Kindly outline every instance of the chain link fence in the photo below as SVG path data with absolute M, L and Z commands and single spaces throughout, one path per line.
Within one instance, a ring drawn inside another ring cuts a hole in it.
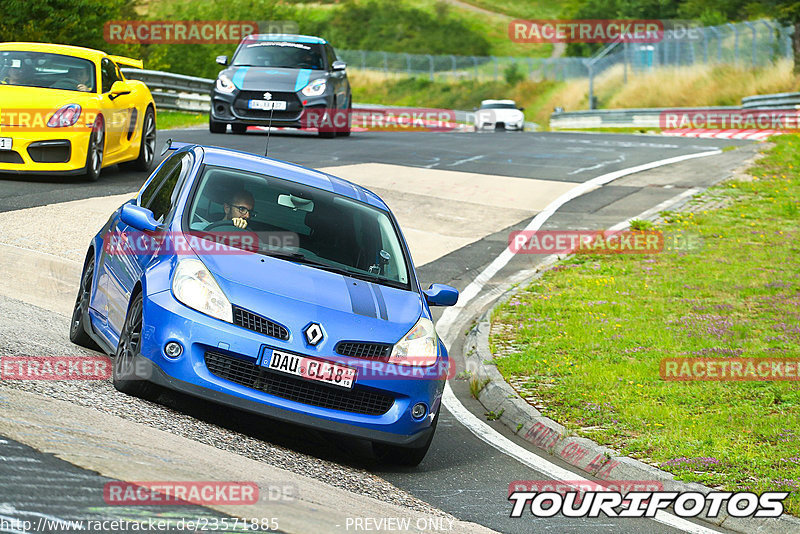
M 352 68 L 367 71 L 414 76 L 428 76 L 431 80 L 441 78 L 483 80 L 500 80 L 507 76 L 519 76 L 530 79 L 562 80 L 596 75 L 615 65 L 624 65 L 631 73 L 644 72 L 664 66 L 683 66 L 712 63 L 738 64 L 755 67 L 770 65 L 779 58 L 792 58 L 792 27 L 765 20 L 696 28 L 692 32 L 667 30 L 660 42 L 648 44 L 632 43 L 612 43 L 593 58 L 566 57 L 556 58 L 535 58 L 414 54 L 351 50 L 338 50 L 336 54 Z

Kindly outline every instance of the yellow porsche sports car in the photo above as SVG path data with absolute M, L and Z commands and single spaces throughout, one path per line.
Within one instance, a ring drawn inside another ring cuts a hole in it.
M 91 182 L 98 178 L 103 167 L 123 163 L 143 172 L 149 170 L 154 160 L 156 141 L 156 116 L 154 100 L 147 86 L 140 81 L 125 79 L 119 66 L 142 68 L 141 60 L 108 55 L 101 51 L 72 46 L 40 43 L 0 42 L 0 173 L 62 175 L 85 175 Z

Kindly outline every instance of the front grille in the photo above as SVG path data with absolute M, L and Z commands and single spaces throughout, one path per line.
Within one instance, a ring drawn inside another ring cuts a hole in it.
M 236 307 L 234 309 L 234 324 L 256 332 L 283 340 L 289 340 L 289 335 L 288 330 L 281 325 L 265 318 L 243 309 Z
M 71 143 L 67 140 L 60 140 L 56 141 L 44 141 L 31 143 L 28 148 L 28 153 L 32 160 L 39 163 L 64 163 L 69 161 L 71 154 Z
M 248 108 L 248 100 L 264 100 L 264 93 L 267 91 L 240 91 L 232 105 L 237 115 L 245 118 L 269 120 L 272 112 L 272 120 L 298 120 L 303 110 L 303 106 L 295 93 L 291 92 L 270 92 L 272 101 L 287 101 L 287 106 L 286 110 L 275 110 L 274 112 L 269 110 L 256 110 Z
M 0 163 L 4 163 L 21 164 L 25 162 L 20 155 L 20 154 L 15 151 L 11 150 L 12 151 L 0 151 Z
M 319 407 L 367 415 L 382 415 L 392 407 L 395 399 L 391 396 L 355 387 L 351 390 L 340 390 L 333 387 L 298 378 L 269 371 L 254 363 L 216 352 L 205 352 L 205 364 L 211 373 L 228 381 L 289 400 Z
M 380 343 L 360 342 L 343 341 L 338 343 L 335 349 L 337 353 L 346 356 L 356 358 L 381 361 L 388 361 L 393 345 Z

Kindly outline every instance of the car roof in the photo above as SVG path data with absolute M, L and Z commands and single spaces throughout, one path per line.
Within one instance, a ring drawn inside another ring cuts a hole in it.
M 29 42 L 5 42 L 0 44 L 0 51 L 14 50 L 36 52 L 47 52 L 57 54 L 67 55 L 96 61 L 106 56 L 106 52 L 88 48 L 69 45 Z
M 500 99 L 502 100 L 486 99 L 488 100 L 483 100 L 481 101 L 481 105 L 493 104 L 510 104 L 515 105 L 515 101 L 510 99 Z
M 226 148 L 203 145 L 194 145 L 202 150 L 203 160 L 205 164 L 244 170 L 288 180 L 338 194 L 359 201 L 363 202 L 383 210 L 389 211 L 388 207 L 381 198 L 374 193 L 359 185 L 338 177 L 312 169 L 283 161 Z
M 295 34 L 274 34 L 271 33 L 267 34 L 250 34 L 242 40 L 281 41 L 312 44 L 327 44 L 326 40 L 315 36 L 311 36 Z

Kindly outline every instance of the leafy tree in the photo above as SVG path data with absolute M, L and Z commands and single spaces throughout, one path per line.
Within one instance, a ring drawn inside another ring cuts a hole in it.
M 137 47 L 129 45 L 109 45 L 103 38 L 104 25 L 108 20 L 135 18 L 134 3 L 130 0 L 2 0 L 2 17 L 0 17 L 0 41 L 35 41 L 82 46 L 117 53 L 129 53 L 137 51 Z

